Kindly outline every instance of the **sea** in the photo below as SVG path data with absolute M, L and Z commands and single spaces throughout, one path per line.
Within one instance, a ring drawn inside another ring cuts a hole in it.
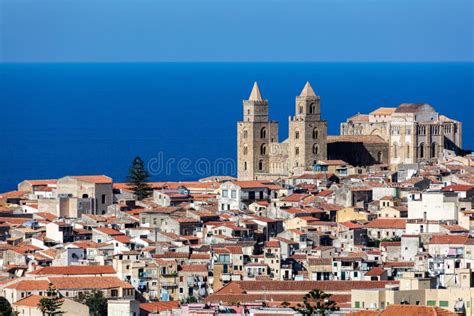
M 132 159 L 138 155 L 144 160 L 153 181 L 193 180 L 213 175 L 236 175 L 236 122 L 242 118 L 242 101 L 249 96 L 254 81 L 258 82 L 264 98 L 269 100 L 271 120 L 280 121 L 280 141 L 288 136 L 288 117 L 294 114 L 296 97 L 308 80 L 321 98 L 322 117 L 328 122 L 329 134 L 339 134 L 340 123 L 356 113 L 367 113 L 378 107 L 393 107 L 405 102 L 429 103 L 442 114 L 463 122 L 463 148 L 474 148 L 474 125 L 472 121 L 474 112 L 474 63 L 261 63 L 54 63 L 0 64 L 0 192 L 14 190 L 19 182 L 25 179 L 46 179 L 72 175 L 106 174 L 116 181 L 125 181 Z

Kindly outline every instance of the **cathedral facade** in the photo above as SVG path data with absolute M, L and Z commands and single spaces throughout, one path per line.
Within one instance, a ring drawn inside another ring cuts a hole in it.
M 295 115 L 289 118 L 289 138 L 280 143 L 278 139 L 279 123 L 269 119 L 268 111 L 269 107 L 268 100 L 263 99 L 257 83 L 253 86 L 249 99 L 243 101 L 243 120 L 237 123 L 237 135 L 238 179 L 243 180 L 267 180 L 281 178 L 311 170 L 313 165 L 319 160 L 327 159 L 327 122 L 321 119 L 320 100 L 309 83 L 307 82 L 300 94 L 296 97 L 295 106 Z
M 340 125 L 340 134 L 344 136 L 372 135 L 381 137 L 389 145 L 389 161 L 390 165 L 436 161 L 445 157 L 462 152 L 462 123 L 439 114 L 430 104 L 404 103 L 397 107 L 389 108 L 379 108 L 368 114 L 356 114 Z

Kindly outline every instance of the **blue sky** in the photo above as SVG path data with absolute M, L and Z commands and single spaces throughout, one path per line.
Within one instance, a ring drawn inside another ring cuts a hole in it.
M 123 61 L 474 61 L 474 9 L 472 0 L 116 0 L 0 0 L 0 61 L 6 62 Z

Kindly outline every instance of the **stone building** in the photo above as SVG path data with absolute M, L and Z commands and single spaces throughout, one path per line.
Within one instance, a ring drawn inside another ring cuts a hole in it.
M 295 115 L 289 118 L 289 138 L 282 142 L 278 142 L 278 122 L 270 121 L 268 113 L 268 101 L 263 99 L 257 83 L 255 83 L 249 98 L 243 102 L 243 120 L 237 123 L 238 141 L 238 176 L 240 180 L 252 180 L 273 179 L 294 174 L 300 174 L 307 170 L 311 170 L 312 166 L 319 160 L 327 159 L 327 122 L 321 119 L 320 102 L 320 97 L 316 95 L 308 81 L 299 96 L 296 97 L 295 108 Z
M 439 114 L 431 105 L 427 104 L 404 103 L 395 108 L 379 108 L 369 114 L 357 114 L 341 124 L 340 134 L 344 136 L 365 135 L 380 136 L 389 146 L 389 160 L 392 165 L 434 161 L 444 157 L 450 153 L 456 154 L 461 152 L 462 142 L 462 126 L 460 122 Z

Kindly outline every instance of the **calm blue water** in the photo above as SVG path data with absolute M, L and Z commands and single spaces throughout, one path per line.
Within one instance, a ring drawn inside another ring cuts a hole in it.
M 320 96 L 323 116 L 328 120 L 330 134 L 338 134 L 340 122 L 358 112 L 367 112 L 379 106 L 395 106 L 403 102 L 428 102 L 442 113 L 464 122 L 464 147 L 474 148 L 474 126 L 470 122 L 474 113 L 474 64 L 464 63 L 407 64 L 387 63 L 160 63 L 154 64 L 0 64 L 0 106 L 1 110 L 0 131 L 0 192 L 13 189 L 18 182 L 27 178 L 55 178 L 70 174 L 106 174 L 118 181 L 124 180 L 131 160 L 136 154 L 153 163 L 155 180 L 195 179 L 230 167 L 213 163 L 218 158 L 236 158 L 236 122 L 242 116 L 242 99 L 248 97 L 254 80 L 259 82 L 263 96 L 269 100 L 272 119 L 280 120 L 280 134 L 282 139 L 287 136 L 288 116 L 294 113 L 294 99 L 308 79 Z M 167 161 L 169 167 L 159 170 L 159 165 Z M 189 166 L 177 166 L 178 161 L 183 162 Z

